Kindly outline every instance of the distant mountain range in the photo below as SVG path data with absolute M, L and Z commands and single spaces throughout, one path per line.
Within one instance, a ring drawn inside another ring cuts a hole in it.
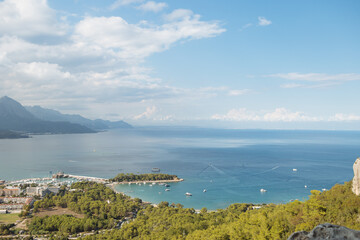
M 30 107 L 25 107 L 28 111 L 38 118 L 45 121 L 60 122 L 66 121 L 67 122 L 79 124 L 87 127 L 94 130 L 100 130 L 118 128 L 132 128 L 131 125 L 123 121 L 116 121 L 114 122 L 106 120 L 99 119 L 93 120 L 88 119 L 76 114 L 72 115 L 68 114 L 63 114 L 57 111 L 50 109 L 43 108 L 39 106 L 34 106 Z
M 93 120 L 87 119 L 79 115 L 74 115 L 62 114 L 57 111 L 49 109 L 45 109 L 38 106 L 30 107 L 25 107 L 15 100 L 5 96 L 5 97 L 0 98 L 0 133 L 5 133 L 0 136 L 6 136 L 11 135 L 8 131 L 26 133 L 42 134 L 49 133 L 53 134 L 68 133 L 93 133 L 99 130 L 114 128 L 130 128 L 132 126 L 122 121 L 113 122 L 99 119 L 97 120 Z

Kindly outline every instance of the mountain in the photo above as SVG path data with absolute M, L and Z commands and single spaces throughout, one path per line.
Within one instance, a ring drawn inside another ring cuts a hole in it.
M 131 125 L 123 121 L 116 121 L 114 122 L 100 119 L 92 120 L 85 118 L 80 115 L 63 114 L 55 110 L 43 108 L 39 106 L 29 106 L 25 109 L 41 120 L 57 122 L 61 121 L 65 121 L 82 125 L 95 130 L 100 130 L 118 128 L 132 128 Z
M 8 130 L 17 132 L 38 133 L 92 133 L 96 131 L 81 125 L 68 122 L 64 121 L 58 122 L 45 121 L 38 118 L 28 111 L 18 102 L 10 98 L 5 96 L 5 97 L 0 98 L 0 130 Z

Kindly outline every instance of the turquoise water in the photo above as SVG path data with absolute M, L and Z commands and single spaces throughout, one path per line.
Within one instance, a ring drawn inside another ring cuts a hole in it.
M 352 164 L 360 154 L 360 132 L 342 131 L 290 131 L 268 130 L 229 130 L 174 127 L 154 127 L 150 128 L 138 128 L 127 130 L 115 130 L 94 134 L 54 135 L 35 136 L 30 139 L 0 140 L 0 179 L 10 180 L 31 177 L 48 176 L 50 171 L 54 172 L 62 170 L 67 173 L 103 177 L 112 177 L 121 172 L 145 173 L 158 166 L 162 172 L 177 175 L 186 181 L 171 184 L 171 191 L 165 192 L 164 186 L 134 185 L 118 185 L 118 190 L 134 197 L 139 197 L 146 201 L 157 203 L 161 201 L 180 203 L 187 207 L 216 209 L 227 207 L 230 203 L 241 202 L 266 203 L 285 203 L 292 199 L 307 199 L 311 189 L 331 188 L 334 184 L 352 180 Z M 186 197 L 184 192 L 191 192 L 194 196 Z M 266 189 L 267 193 L 261 193 L 260 188 Z M 208 190 L 204 194 L 203 189 Z

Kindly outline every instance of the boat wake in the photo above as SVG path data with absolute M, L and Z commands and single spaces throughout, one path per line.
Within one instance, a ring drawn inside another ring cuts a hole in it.
M 262 174 L 273 171 L 279 168 L 281 166 L 277 165 L 279 166 L 276 166 L 272 168 L 259 173 L 254 174 L 251 176 L 254 176 Z

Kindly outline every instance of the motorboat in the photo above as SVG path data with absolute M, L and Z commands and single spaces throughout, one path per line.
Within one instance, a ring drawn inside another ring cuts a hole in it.
M 192 194 L 188 192 L 186 192 L 185 195 L 188 196 L 192 196 Z
M 267 192 L 267 190 L 265 189 L 260 189 L 260 192 L 265 193 L 263 192 Z
M 165 189 L 165 191 L 170 191 L 170 189 Z
M 297 169 L 295 168 L 293 168 L 293 172 L 297 172 Z
M 205 190 L 204 188 L 203 192 L 207 192 L 206 188 Z
M 152 172 L 160 172 L 160 168 L 158 168 L 154 167 L 156 168 L 152 168 Z

